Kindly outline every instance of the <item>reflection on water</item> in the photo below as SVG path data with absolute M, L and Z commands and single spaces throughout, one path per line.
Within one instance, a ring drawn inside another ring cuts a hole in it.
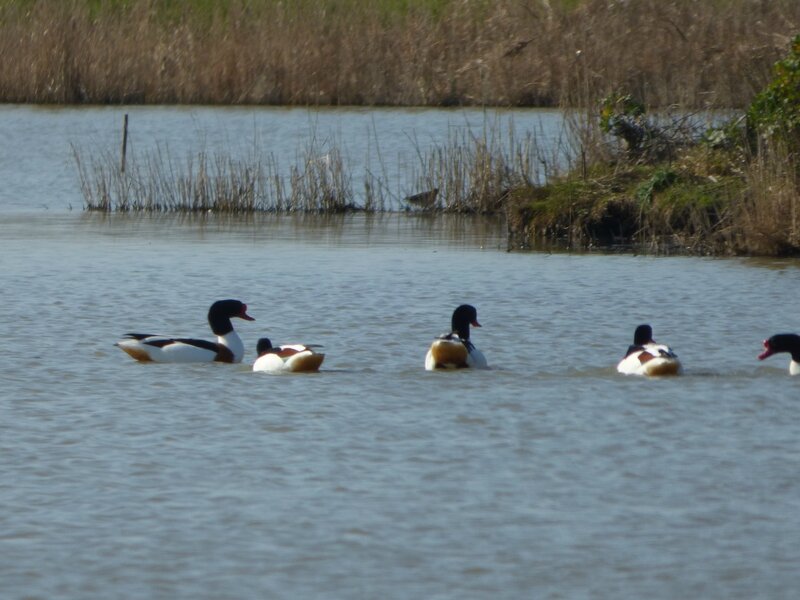
M 159 214 L 86 212 L 79 216 L 80 228 L 105 235 L 134 236 L 142 234 L 161 236 L 179 236 L 188 238 L 212 236 L 222 242 L 242 237 L 256 239 L 263 237 L 308 243 L 379 245 L 396 244 L 505 248 L 506 238 L 505 221 L 500 217 L 442 214 L 436 215 L 405 213 L 296 214 L 282 215 L 258 213 L 241 215 L 201 213 L 169 213 Z M 73 219 L 68 219 L 66 227 L 72 227 Z
M 742 264 L 759 268 L 763 268 L 781 271 L 787 271 L 791 272 L 795 269 L 800 268 L 800 259 L 796 258 L 783 258 L 761 257 L 750 257 L 742 259 Z

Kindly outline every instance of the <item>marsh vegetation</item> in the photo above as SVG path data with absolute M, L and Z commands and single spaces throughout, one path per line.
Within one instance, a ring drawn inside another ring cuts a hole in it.
M 649 116 L 644 105 L 629 94 L 612 93 L 600 102 L 597 116 L 581 122 L 575 130 L 581 141 L 581 162 L 543 185 L 516 188 L 507 207 L 512 244 L 560 243 L 575 248 L 616 245 L 634 246 L 652 251 L 783 256 L 800 254 L 800 165 L 797 158 L 800 147 L 800 35 L 791 42 L 787 55 L 773 66 L 771 81 L 758 93 L 746 111 L 702 128 L 687 127 L 684 119 L 664 120 L 663 116 Z
M 572 115 L 567 168 L 528 133 L 485 131 L 483 135 L 452 138 L 432 150 L 420 150 L 409 175 L 411 190 L 394 190 L 381 168 L 355 178 L 342 148 L 308 146 L 283 172 L 285 159 L 257 149 L 243 160 L 216 148 L 201 148 L 182 158 L 163 148 L 132 155 L 124 172 L 115 154 L 74 149 L 86 209 L 106 211 L 323 212 L 410 210 L 507 215 L 513 245 L 562 244 L 575 248 L 613 245 L 707 253 L 794 254 L 800 252 L 797 207 L 798 186 L 796 98 L 794 25 L 800 21 L 800 3 L 789 0 L 640 1 L 574 0 L 467 2 L 452 0 L 385 0 L 368 4 L 349 0 L 152 2 L 145 0 L 0 0 L 0 99 L 6 102 L 410 106 L 557 106 Z M 712 114 L 723 108 L 735 116 L 722 126 L 687 127 L 682 118 L 693 110 Z
M 68 104 L 87 103 L 454 106 L 575 106 L 616 89 L 629 91 L 651 108 L 677 104 L 684 108 L 745 107 L 768 80 L 769 66 L 781 56 L 800 19 L 800 3 L 790 0 L 755 2 L 748 0 L 642 0 L 635 2 L 592 0 L 467 1 L 459 0 L 299 0 L 287 3 L 276 0 L 188 0 L 184 2 L 140 0 L 0 0 L 0 101 Z
M 124 167 L 118 147 L 98 151 L 97 145 L 72 147 L 86 210 L 114 212 L 319 213 L 409 211 L 425 213 L 440 212 L 487 215 L 502 213 L 510 189 L 543 183 L 545 175 L 542 166 L 557 162 L 569 149 L 540 142 L 539 131 L 527 131 L 519 136 L 511 119 L 504 124 L 487 118 L 481 127 L 449 127 L 446 139 L 430 145 L 414 137 L 409 138 L 410 154 L 403 162 L 388 169 L 381 150 L 377 132 L 365 151 L 369 154 L 360 161 L 346 150 L 345 143 L 335 137 L 318 135 L 312 130 L 303 147 L 294 153 L 269 150 L 255 139 L 246 151 L 200 142 L 197 150 L 178 157 L 165 142 L 148 149 L 127 151 Z

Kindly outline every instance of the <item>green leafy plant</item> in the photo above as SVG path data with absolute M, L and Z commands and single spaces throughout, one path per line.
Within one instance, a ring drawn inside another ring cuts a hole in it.
M 616 129 L 621 120 L 635 121 L 641 119 L 645 113 L 645 108 L 643 104 L 635 99 L 629 94 L 624 94 L 616 92 L 602 98 L 600 105 L 600 127 L 603 132 L 610 134 L 616 134 Z
M 766 88 L 757 95 L 747 111 L 747 121 L 749 130 L 768 139 L 778 139 L 788 142 L 791 148 L 800 148 L 800 34 L 793 39 L 788 56 L 775 64 L 773 69 L 774 77 Z
M 658 168 L 648 180 L 644 182 L 636 189 L 635 196 L 637 200 L 640 204 L 644 204 L 648 203 L 652 200 L 654 193 L 665 190 L 673 184 L 677 179 L 677 174 L 669 168 Z

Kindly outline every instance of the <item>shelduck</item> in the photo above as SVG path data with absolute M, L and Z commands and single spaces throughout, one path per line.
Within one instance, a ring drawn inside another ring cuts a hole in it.
M 758 356 L 759 360 L 763 360 L 774 354 L 788 352 L 791 356 L 789 371 L 791 375 L 800 375 L 800 336 L 795 334 L 777 334 L 772 336 L 763 342 L 765 350 Z
M 635 331 L 633 344 L 628 349 L 624 358 L 619 362 L 617 369 L 618 373 L 653 376 L 678 375 L 682 373 L 682 366 L 677 356 L 668 345 L 656 343 L 652 338 L 652 329 L 650 325 L 644 324 L 637 327 Z
M 425 360 L 425 370 L 467 368 L 483 369 L 488 368 L 486 359 L 470 340 L 470 326 L 481 327 L 477 319 L 477 310 L 473 306 L 465 304 L 456 308 L 451 318 L 451 332 L 442 335 L 435 339 L 427 353 Z
M 260 338 L 257 344 L 258 357 L 253 365 L 253 371 L 276 372 L 314 372 L 318 371 L 326 355 L 314 351 L 312 347 L 298 344 L 292 345 L 283 345 L 275 347 L 268 338 Z
M 129 333 L 115 345 L 138 361 L 143 362 L 176 363 L 211 362 L 240 363 L 245 355 L 243 342 L 235 331 L 230 318 L 238 318 L 250 321 L 256 320 L 247 314 L 247 305 L 238 300 L 230 299 L 214 302 L 208 310 L 208 320 L 211 330 L 218 337 L 216 342 L 199 339 L 169 337 L 158 335 L 135 333 Z

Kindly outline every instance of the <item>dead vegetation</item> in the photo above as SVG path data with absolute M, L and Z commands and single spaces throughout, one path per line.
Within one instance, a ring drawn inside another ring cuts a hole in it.
M 800 24 L 800 4 L 793 0 L 751 1 L 642 0 L 637 2 L 598 0 L 501 0 L 489 3 L 448 0 L 357 2 L 349 0 L 301 0 L 294 2 L 233 0 L 163 3 L 146 0 L 0 0 L 0 99 L 4 102 L 73 104 L 88 103 L 332 105 L 409 105 L 578 106 L 585 98 L 598 98 L 612 90 L 626 89 L 649 106 L 744 107 L 766 83 L 769 69 Z

